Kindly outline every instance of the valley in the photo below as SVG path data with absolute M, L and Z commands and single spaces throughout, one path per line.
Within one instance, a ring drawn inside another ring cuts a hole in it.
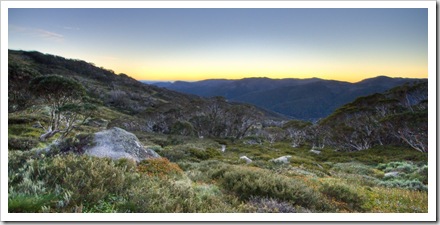
M 333 80 L 326 80 L 317 78 L 301 79 L 292 79 L 246 78 L 238 80 L 225 80 L 217 79 L 192 82 L 182 82 L 184 81 L 150 83 L 159 87 L 164 87 L 168 89 L 204 97 L 208 97 L 221 96 L 232 102 L 238 102 L 249 103 L 284 115 L 294 119 L 316 121 L 328 116 L 338 108 L 353 101 L 359 97 L 383 92 L 397 86 L 417 81 L 426 81 L 426 79 L 398 78 L 392 78 L 384 76 L 373 77 L 356 83 L 352 83 Z

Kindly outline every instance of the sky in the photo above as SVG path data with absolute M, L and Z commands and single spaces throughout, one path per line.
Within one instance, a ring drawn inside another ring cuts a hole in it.
M 308 78 L 315 77 L 353 82 L 381 75 L 397 77 L 428 78 L 428 9 L 406 8 L 264 8 L 176 8 L 86 9 L 82 8 L 70 9 L 40 9 L 10 8 L 8 12 L 8 48 L 18 50 L 33 50 L 74 59 L 80 59 L 119 73 L 124 73 L 138 80 L 183 80 L 192 81 L 216 78 L 239 79 L 246 77 L 294 78 Z

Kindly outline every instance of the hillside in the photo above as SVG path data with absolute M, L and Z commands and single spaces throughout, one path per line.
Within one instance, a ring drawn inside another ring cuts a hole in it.
M 316 121 L 329 115 L 337 108 L 356 99 L 358 97 L 382 92 L 405 83 L 414 81 L 418 79 L 391 78 L 384 76 L 367 79 L 356 83 L 352 83 L 314 78 L 308 79 L 280 79 L 258 78 L 247 78 L 239 80 L 206 80 L 195 82 L 187 82 L 177 81 L 173 83 L 156 83 L 155 85 L 163 87 L 172 90 L 206 97 L 217 96 L 222 96 L 231 101 L 250 103 L 285 115 L 296 119 Z
M 395 87 L 384 92 L 360 97 L 342 106 L 317 123 L 299 120 L 290 120 L 275 113 L 247 104 L 231 102 L 222 97 L 205 98 L 140 83 L 124 74 L 117 75 L 111 71 L 80 60 L 73 60 L 37 52 L 9 51 L 8 78 L 8 213 L 360 213 L 428 213 L 428 185 L 427 110 L 428 104 L 427 81 L 420 81 Z M 340 83 L 312 79 L 297 81 L 304 83 L 289 91 L 294 95 L 307 90 L 299 88 L 311 85 L 316 89 L 316 94 L 310 94 L 311 98 L 327 92 L 339 90 Z M 260 79 L 256 78 L 240 84 L 249 90 L 259 87 Z M 378 87 L 378 80 L 364 80 L 366 86 Z M 279 95 L 274 91 L 270 100 L 275 101 Z M 317 101 L 323 110 L 330 106 Z M 225 80 L 211 82 L 214 87 L 217 82 L 232 82 Z
M 88 95 L 94 98 L 102 100 L 105 105 L 116 108 L 130 114 L 137 114 L 149 107 L 160 107 L 166 104 L 171 104 L 180 107 L 192 101 L 196 101 L 200 98 L 149 85 L 143 84 L 124 74 L 116 75 L 113 71 L 103 68 L 99 68 L 90 63 L 80 60 L 66 59 L 62 57 L 34 52 L 30 52 L 9 50 L 9 65 L 8 63 L 9 79 L 18 83 L 10 84 L 18 86 L 19 82 L 26 83 L 32 78 L 37 76 L 51 74 L 57 74 L 63 76 L 67 76 L 79 81 L 86 88 Z
M 225 120 L 234 111 L 241 110 L 242 116 L 234 121 L 239 121 L 255 117 L 251 123 L 257 122 L 256 118 L 264 120 L 279 120 L 284 118 L 283 116 L 265 109 L 260 109 L 247 104 L 231 104 L 222 98 L 204 98 L 194 95 L 186 94 L 142 83 L 124 74 L 116 74 L 112 71 L 104 68 L 99 68 L 90 63 L 80 60 L 66 59 L 62 57 L 34 52 L 30 52 L 9 50 L 9 62 L 8 67 L 9 75 L 9 111 L 19 111 L 34 103 L 30 92 L 29 81 L 33 78 L 44 75 L 54 74 L 71 78 L 81 83 L 86 90 L 88 96 L 95 104 L 104 106 L 128 116 L 116 118 L 109 123 L 115 126 L 120 126 L 128 130 L 151 131 L 166 133 L 182 131 L 173 131 L 173 127 L 179 126 L 179 124 L 191 121 L 191 133 L 196 133 L 201 136 L 217 135 L 228 136 L 243 135 L 230 130 L 226 131 L 225 127 L 235 127 L 230 122 Z M 215 122 L 217 120 L 217 128 L 207 124 L 207 121 Z M 236 130 L 242 129 L 241 124 L 237 124 Z
M 395 87 L 385 92 L 357 98 L 356 100 L 339 108 L 329 116 L 320 122 L 320 127 L 324 130 L 328 130 L 327 144 L 335 147 L 341 149 L 356 151 L 368 149 L 376 145 L 397 145 L 403 142 L 418 151 L 428 153 L 428 82 L 423 81 L 413 83 Z

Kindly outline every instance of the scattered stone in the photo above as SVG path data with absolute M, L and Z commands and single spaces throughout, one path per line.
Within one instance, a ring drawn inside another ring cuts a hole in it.
M 241 156 L 240 159 L 246 161 L 246 163 L 250 163 L 253 161 L 246 156 Z
M 226 145 L 221 145 L 221 151 L 224 152 L 225 152 L 226 148 Z
M 287 155 L 289 156 L 284 156 L 274 159 L 270 160 L 277 163 L 288 163 L 290 158 L 293 156 L 291 156 Z
M 160 156 L 154 151 L 150 149 L 145 149 L 142 145 L 139 140 L 135 135 L 120 128 L 115 127 L 110 129 L 95 133 L 94 140 L 95 145 L 85 151 L 85 154 L 98 157 L 108 157 L 114 159 L 126 158 L 134 160 L 138 162 L 148 158 L 159 158 Z
M 255 140 L 247 140 L 243 142 L 245 143 L 243 144 L 251 145 L 253 145 L 262 144 Z
M 321 152 L 321 151 L 313 149 L 311 149 L 310 152 L 314 153 L 319 155 Z
M 394 171 L 386 173 L 385 172 L 384 177 L 397 177 L 399 173 L 400 172 Z

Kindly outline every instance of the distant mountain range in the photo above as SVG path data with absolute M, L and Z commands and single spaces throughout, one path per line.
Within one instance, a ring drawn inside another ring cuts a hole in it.
M 170 82 L 162 82 L 152 83 L 154 85 L 176 91 L 205 97 L 222 96 L 230 101 L 250 103 L 255 105 L 275 112 L 280 113 L 295 119 L 309 120 L 313 121 L 328 116 L 337 108 L 347 103 L 354 101 L 357 97 L 383 92 L 391 88 L 408 83 L 412 83 L 423 79 L 403 78 L 393 78 L 385 76 L 380 76 L 353 83 L 331 80 L 325 80 L 317 78 L 303 79 L 280 79 L 258 78 L 247 78 L 238 80 L 216 79 L 205 80 L 196 82 L 186 82 L 182 81 Z

